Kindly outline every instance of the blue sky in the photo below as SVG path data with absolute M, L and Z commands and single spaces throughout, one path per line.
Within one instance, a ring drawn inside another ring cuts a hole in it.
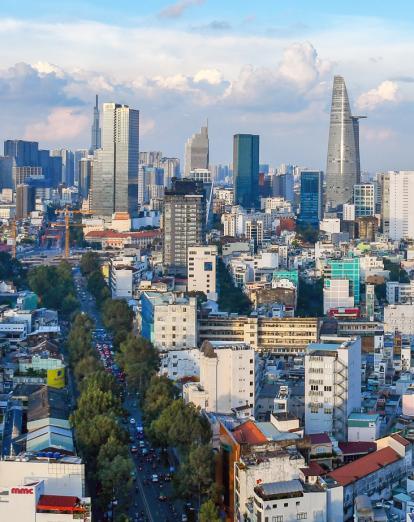
M 182 156 L 185 140 L 209 117 L 212 163 L 231 161 L 232 133 L 252 132 L 261 134 L 261 161 L 274 163 L 293 162 L 308 167 L 324 169 L 326 153 L 332 78 L 337 73 L 345 77 L 354 111 L 369 116 L 361 124 L 361 162 L 366 170 L 414 168 L 411 152 L 412 132 L 410 123 L 414 117 L 414 3 L 410 1 L 347 1 L 215 0 L 110 0 L 39 0 L 3 1 L 0 22 L 0 102 L 2 106 L 0 138 L 21 137 L 40 140 L 43 146 L 88 146 L 92 104 L 95 92 L 100 94 L 101 101 L 120 101 L 141 110 L 141 149 L 160 149 L 167 155 Z

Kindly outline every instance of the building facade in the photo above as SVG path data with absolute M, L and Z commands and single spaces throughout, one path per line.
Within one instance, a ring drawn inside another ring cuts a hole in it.
M 319 224 L 319 222 L 322 218 L 323 204 L 323 175 L 321 171 L 301 171 L 300 178 L 300 207 L 299 222 L 303 225 L 309 224 L 314 226 Z
M 389 238 L 396 241 L 403 239 L 414 239 L 414 207 L 412 203 L 414 200 L 414 171 L 400 171 L 396 172 L 389 172 Z
M 258 208 L 259 204 L 259 136 L 248 134 L 238 134 L 234 136 L 233 149 L 233 180 L 235 196 L 235 204 L 240 205 L 245 208 Z
M 328 208 L 336 209 L 352 199 L 353 186 L 360 181 L 359 125 L 359 117 L 352 116 L 345 81 L 341 76 L 335 76 L 333 86 L 329 133 L 326 175 L 326 203 Z
M 110 216 L 115 212 L 127 212 L 131 215 L 136 215 L 138 208 L 138 174 L 139 152 L 139 111 L 117 103 L 103 103 L 102 148 L 95 152 L 93 168 L 91 207 L 95 214 Z
M 215 245 L 192 247 L 188 249 L 188 292 L 203 292 L 207 297 L 209 299 L 216 301 L 218 296 L 217 291 L 216 273 L 217 267 L 217 246 Z
M 200 133 L 195 133 L 192 137 L 187 140 L 185 147 L 185 156 L 184 177 L 189 177 L 190 172 L 196 169 L 209 169 L 209 148 L 208 127 L 204 125 L 201 129 Z

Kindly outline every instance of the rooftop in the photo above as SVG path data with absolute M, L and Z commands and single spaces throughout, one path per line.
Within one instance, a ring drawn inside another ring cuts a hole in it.
M 332 442 L 328 434 L 326 433 L 319 433 L 317 434 L 310 434 L 308 435 L 311 442 L 311 444 L 331 444 Z
M 265 500 L 274 500 L 280 498 L 287 498 L 293 496 L 303 496 L 303 484 L 297 479 L 288 481 L 276 482 L 262 484 L 256 487 L 255 491 L 259 496 Z
M 389 447 L 387 447 L 369 454 L 348 464 L 338 468 L 328 474 L 328 476 L 336 481 L 342 486 L 346 486 L 355 482 L 360 479 L 369 475 L 397 461 L 401 458 L 396 451 Z
M 258 444 L 262 443 L 267 442 L 267 439 L 260 429 L 257 426 L 255 422 L 251 420 L 247 420 L 247 421 L 237 427 L 233 431 L 233 435 L 236 440 L 239 444 Z

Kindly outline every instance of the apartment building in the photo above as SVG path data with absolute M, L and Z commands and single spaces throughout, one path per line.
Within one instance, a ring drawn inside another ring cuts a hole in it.
M 217 245 L 211 245 L 207 246 L 202 246 L 192 247 L 188 249 L 188 292 L 202 292 L 206 295 L 208 299 L 216 301 L 218 297 L 217 292 L 216 276 L 217 258 Z

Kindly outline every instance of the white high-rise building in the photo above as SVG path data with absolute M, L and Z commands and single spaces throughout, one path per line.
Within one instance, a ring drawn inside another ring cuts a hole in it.
M 401 239 L 414 239 L 414 171 L 394 171 L 389 173 L 389 238 L 397 241 Z
M 356 338 L 338 338 L 329 343 L 312 343 L 308 345 L 305 357 L 305 433 L 309 434 L 326 432 L 332 434 L 339 440 L 347 440 L 347 420 L 350 414 L 361 408 L 361 338 Z
M 240 342 L 229 343 L 224 341 L 205 341 L 201 347 L 202 355 L 200 359 L 200 383 L 190 383 L 184 386 L 183 394 L 186 401 L 194 403 L 207 411 L 227 414 L 231 414 L 234 408 L 245 408 L 253 413 L 255 398 L 255 366 L 256 354 L 253 348 L 247 344 Z
M 184 177 L 189 177 L 191 171 L 198 169 L 209 169 L 209 148 L 208 127 L 201 127 L 200 133 L 195 133 L 192 137 L 187 140 L 185 147 L 185 156 Z
M 188 292 L 196 291 L 204 292 L 208 299 L 216 301 L 217 299 L 216 275 L 217 255 L 217 246 L 213 245 L 206 246 L 196 246 L 188 249 Z
M 139 111 L 120 104 L 112 103 L 104 103 L 102 114 L 102 148 L 95 151 L 92 184 L 92 209 L 96 215 L 110 216 L 115 212 L 128 212 L 131 216 L 138 211 L 138 176 L 139 154 Z
M 323 291 L 323 300 L 324 314 L 327 314 L 331 309 L 344 308 L 350 308 L 354 307 L 354 298 L 351 294 L 350 289 L 350 281 L 347 279 L 325 279 Z

